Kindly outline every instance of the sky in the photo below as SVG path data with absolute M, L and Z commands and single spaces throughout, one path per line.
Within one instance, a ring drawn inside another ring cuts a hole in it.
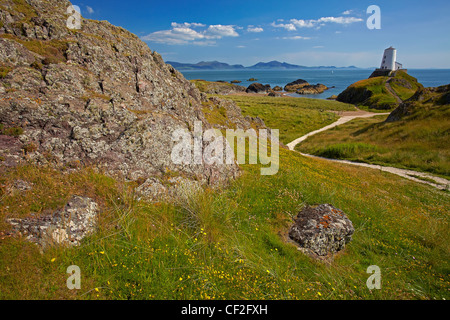
M 413 0 L 378 1 L 354 0 L 325 1 L 319 0 L 269 0 L 225 0 L 192 1 L 174 0 L 167 1 L 107 0 L 72 0 L 73 4 L 79 6 L 84 18 L 99 20 L 106 20 L 115 25 L 120 26 L 139 36 L 153 50 L 161 54 L 165 61 L 192 63 L 203 61 L 217 61 L 248 66 L 261 62 L 277 61 L 306 66 L 355 66 L 365 68 L 379 67 L 384 49 L 393 46 L 398 50 L 397 59 L 406 68 L 450 68 L 450 0 L 421 1 Z M 373 11 L 367 12 L 371 4 L 380 7 L 380 29 L 369 29 L 367 21 L 373 15 Z

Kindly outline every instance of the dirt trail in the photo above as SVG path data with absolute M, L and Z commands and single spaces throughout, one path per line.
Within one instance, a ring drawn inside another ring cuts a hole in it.
M 358 166 L 365 167 L 391 173 L 413 181 L 429 185 L 441 190 L 450 190 L 450 182 L 449 180 L 426 173 L 397 168 L 350 161 L 346 160 L 339 160 L 319 157 L 299 152 L 301 154 L 306 157 L 326 160 L 334 162 Z M 296 146 L 308 138 L 316 134 L 330 129 L 350 121 L 356 118 L 367 118 L 379 115 L 386 115 L 390 113 L 372 113 L 361 111 L 357 111 L 353 112 L 343 112 L 340 119 L 332 124 L 315 131 L 309 133 L 291 142 L 287 146 L 290 150 L 295 151 Z
M 389 115 L 389 113 L 374 113 L 362 111 L 350 111 L 348 112 L 342 112 L 338 114 L 342 116 L 339 120 L 333 123 L 318 130 L 313 131 L 287 144 L 287 146 L 290 150 L 294 150 L 297 145 L 305 140 L 309 137 L 318 133 L 328 130 L 357 118 L 368 118 L 373 117 L 379 115 Z
M 393 95 L 396 100 L 398 104 L 401 104 L 403 101 L 392 88 L 390 85 L 390 79 L 386 81 L 385 84 L 386 89 Z

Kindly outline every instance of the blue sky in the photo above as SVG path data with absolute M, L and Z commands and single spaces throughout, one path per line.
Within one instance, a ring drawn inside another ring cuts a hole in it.
M 252 65 L 260 61 L 267 62 L 273 60 L 308 66 L 324 65 L 370 67 L 379 66 L 384 49 L 392 45 L 398 49 L 398 60 L 407 68 L 450 68 L 450 0 L 418 1 L 414 0 L 376 1 L 356 0 L 324 1 L 320 0 L 256 1 L 251 0 L 203 1 L 152 1 L 83 0 L 79 2 L 71 1 L 79 6 L 85 18 L 108 21 L 117 26 L 121 26 L 137 35 L 147 43 L 151 49 L 160 53 L 165 60 L 192 63 L 216 60 L 233 64 Z M 368 18 L 367 9 L 372 4 L 381 8 L 381 30 L 368 30 L 366 22 Z

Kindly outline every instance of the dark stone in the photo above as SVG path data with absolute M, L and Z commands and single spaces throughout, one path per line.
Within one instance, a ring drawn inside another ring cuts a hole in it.
M 253 83 L 247 88 L 246 92 L 249 93 L 267 93 L 271 90 L 271 86 L 269 85 L 263 85 L 259 83 Z

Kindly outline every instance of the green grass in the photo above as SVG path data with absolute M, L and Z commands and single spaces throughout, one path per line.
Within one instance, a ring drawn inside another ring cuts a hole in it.
M 23 128 L 19 127 L 13 127 L 5 128 L 3 124 L 0 124 L 0 135 L 5 135 L 15 137 L 17 137 L 23 134 Z
M 30 212 L 42 213 L 61 206 L 72 193 L 89 195 L 101 203 L 101 223 L 98 233 L 83 241 L 82 247 L 66 249 L 52 249 L 41 255 L 36 247 L 21 239 L 11 238 L 2 241 L 0 248 L 0 298 L 5 299 L 294 299 L 449 299 L 449 242 L 448 215 L 450 207 L 448 194 L 385 173 L 306 158 L 281 149 L 281 170 L 276 176 L 261 176 L 258 166 L 244 166 L 244 174 L 227 189 L 195 195 L 179 201 L 176 205 L 138 202 L 131 186 L 124 185 L 93 171 L 64 175 L 49 169 L 23 167 L 2 176 L 1 216 L 25 216 Z M 286 233 L 293 217 L 304 204 L 330 203 L 345 211 L 356 228 L 352 243 L 330 263 L 317 262 L 298 251 L 295 246 L 286 241 Z M 66 287 L 66 267 L 77 264 L 82 270 L 82 290 L 70 292 Z M 368 277 L 366 267 L 376 264 L 382 270 L 382 290 L 368 290 L 365 284 Z M 33 191 L 7 193 L 5 186 L 18 177 L 34 183 Z
M 260 117 L 268 127 L 280 130 L 280 142 L 286 144 L 309 132 L 335 122 L 338 118 L 337 114 L 329 111 L 342 111 L 355 110 L 354 106 L 334 101 L 302 98 L 255 96 L 219 96 L 222 98 L 234 101 L 242 110 L 244 116 Z
M 227 82 L 214 82 L 197 79 L 198 80 L 190 80 L 190 82 L 194 84 L 201 92 L 207 93 L 211 91 L 212 92 L 217 89 L 224 89 L 233 87 L 236 84 L 232 84 Z
M 0 79 L 2 79 L 6 78 L 6 77 L 12 69 L 11 67 L 4 66 L 0 64 Z
M 63 62 L 66 62 L 65 52 L 67 51 L 68 47 L 67 41 L 57 40 L 29 40 L 31 39 L 23 40 L 13 35 L 7 34 L 2 34 L 0 37 L 10 39 L 15 41 L 23 45 L 27 49 L 37 54 L 38 54 L 44 58 L 42 62 L 45 65 Z
M 0 230 L 8 230 L 9 226 L 5 219 L 46 215 L 63 206 L 73 194 L 92 197 L 100 206 L 99 227 L 97 233 L 83 240 L 82 245 L 74 248 L 52 248 L 41 255 L 36 246 L 18 237 L 0 239 L 0 299 L 273 299 L 449 299 L 450 271 L 449 193 L 383 172 L 305 157 L 280 148 L 280 171 L 274 176 L 260 176 L 260 166 L 242 165 L 242 175 L 227 188 L 205 191 L 180 199 L 175 203 L 149 203 L 138 198 L 134 191 L 137 184 L 115 180 L 94 169 L 86 168 L 64 173 L 51 168 L 28 165 L 2 171 L 0 178 Z M 356 231 L 350 244 L 330 262 L 319 262 L 301 253 L 286 237 L 293 218 L 304 205 L 329 203 L 343 210 L 353 223 Z M 296 138 L 333 120 L 318 114 L 327 114 L 326 110 L 352 110 L 352 106 L 334 102 L 303 99 L 260 97 L 228 97 L 242 105 L 245 114 L 261 116 L 270 127 L 278 123 L 280 129 L 296 129 Z M 345 154 L 393 148 L 387 135 L 383 144 L 346 141 L 337 150 Z M 363 120 L 364 124 L 352 122 L 330 131 L 339 136 L 341 129 L 350 126 L 360 134 L 372 136 L 383 117 Z M 367 268 L 372 265 L 380 266 L 382 275 L 382 289 L 369 291 L 366 286 Z M 79 265 L 82 275 L 81 290 L 68 291 L 66 268 L 71 265 Z M 389 131 L 392 138 L 421 131 L 414 126 L 406 131 L 397 123 Z M 32 190 L 20 191 L 12 187 L 18 178 L 32 184 Z M 218 108 L 209 117 L 226 122 L 226 113 Z M 313 126 L 306 121 L 309 113 L 315 114 Z M 291 122 L 298 120 L 304 121 L 297 127 Z M 288 111 L 289 117 L 277 119 Z M 428 130 L 438 130 L 434 123 Z M 291 139 L 285 130 L 285 141 Z
M 395 97 L 386 87 L 386 81 L 389 81 L 391 87 L 396 94 L 403 100 L 410 98 L 422 85 L 413 77 L 402 71 L 397 71 L 394 77 L 389 78 L 384 76 L 370 78 L 359 81 L 353 84 L 346 89 L 341 97 L 345 101 L 357 104 L 360 108 L 372 111 L 383 110 L 391 110 L 398 106 L 398 103 Z
M 396 75 L 391 81 L 390 86 L 403 101 L 411 98 L 418 89 L 424 87 L 419 83 L 418 83 L 417 79 L 409 75 L 405 72 L 399 71 Z
M 428 172 L 450 178 L 450 149 L 448 144 L 450 131 L 450 124 L 446 115 L 450 110 L 449 106 L 442 108 L 447 110 L 424 112 L 424 116 L 412 121 L 405 120 L 391 123 L 385 123 L 386 116 L 381 116 L 368 119 L 357 119 L 340 126 L 313 136 L 296 147 L 297 151 L 332 158 L 353 160 L 396 167 Z M 419 117 L 417 114 L 412 117 Z
M 373 78 L 362 80 L 350 86 L 357 91 L 369 91 L 373 94 L 369 98 L 360 103 L 360 106 L 365 106 L 370 108 L 368 109 L 378 109 L 387 110 L 392 109 L 397 106 L 396 98 L 385 88 L 385 83 L 389 77 L 377 77 Z

